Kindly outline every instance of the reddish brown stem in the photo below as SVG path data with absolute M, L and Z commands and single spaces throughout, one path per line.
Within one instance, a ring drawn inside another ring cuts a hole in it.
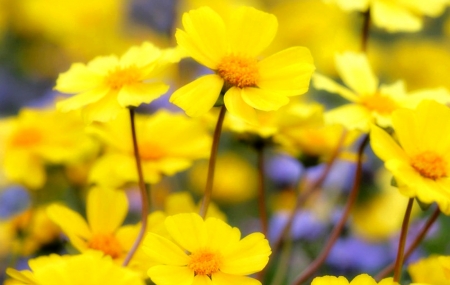
M 414 200 L 413 198 L 410 198 L 406 209 L 402 225 L 397 254 L 397 256 L 394 269 L 394 280 L 395 282 L 399 282 L 401 275 L 404 257 L 404 249 L 405 247 L 408 230 L 410 217 L 413 204 Z

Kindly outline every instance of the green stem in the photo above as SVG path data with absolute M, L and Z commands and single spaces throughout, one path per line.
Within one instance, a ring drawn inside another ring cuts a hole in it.
M 221 108 L 216 125 L 214 132 L 209 162 L 207 178 L 204 195 L 201 206 L 200 210 L 200 214 L 204 219 L 207 213 L 208 207 L 211 200 L 212 191 L 214 179 L 215 168 L 218 151 L 219 144 L 223 123 L 225 117 L 226 109 L 225 104 Z
M 129 111 L 131 127 L 132 138 L 134 153 L 138 175 L 138 183 L 141 196 L 142 209 L 141 210 L 141 228 L 139 233 L 132 247 L 128 253 L 122 265 L 125 266 L 124 267 L 128 265 L 141 243 L 145 234 L 147 226 L 147 220 L 149 209 L 149 205 L 150 203 L 144 179 L 143 174 L 140 156 L 136 133 L 135 120 L 135 113 L 133 108 L 130 108 Z
M 413 204 L 414 200 L 414 198 L 410 198 L 406 209 L 402 225 L 401 232 L 397 254 L 397 256 L 394 269 L 394 282 L 399 282 L 401 275 L 404 257 L 404 251 L 409 224 L 410 217 Z

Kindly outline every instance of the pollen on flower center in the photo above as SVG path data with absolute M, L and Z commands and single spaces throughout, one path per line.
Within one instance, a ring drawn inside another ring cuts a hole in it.
M 139 154 L 142 160 L 157 160 L 165 156 L 166 156 L 166 154 L 162 147 L 159 146 L 152 143 L 143 142 L 145 143 L 139 143 Z
M 34 128 L 29 127 L 31 128 L 25 128 L 14 134 L 11 141 L 12 145 L 16 146 L 17 147 L 29 147 L 38 143 L 43 140 L 42 139 L 42 135 L 40 131 Z
M 430 151 L 426 151 L 414 156 L 411 160 L 411 166 L 424 177 L 435 180 L 447 176 L 447 172 L 446 161 L 439 155 L 434 152 Z
M 134 66 L 129 66 L 131 67 L 121 68 L 117 68 L 109 73 L 106 78 L 106 83 L 110 88 L 114 90 L 118 90 L 122 88 L 123 86 L 131 84 L 138 82 L 141 76 L 139 75 L 141 75 L 138 69 Z
M 225 81 L 227 83 L 232 86 L 236 86 L 240 88 L 256 86 L 259 78 L 259 73 L 256 59 L 252 58 L 245 57 L 233 55 L 228 55 L 223 58 L 220 63 L 218 67 L 217 72 Z
M 88 245 L 89 248 L 101 251 L 110 256 L 114 259 L 114 258 L 118 258 L 122 253 L 123 251 L 122 247 L 119 242 L 113 235 L 109 234 L 96 234 L 89 240 Z
M 210 275 L 219 271 L 222 264 L 222 256 L 218 252 L 214 252 L 206 249 L 202 249 L 192 253 L 190 256 L 190 259 L 188 263 L 188 268 L 194 271 L 195 275 L 203 275 L 212 276 Z
M 361 104 L 365 106 L 367 108 L 372 111 L 378 112 L 378 113 L 387 115 L 392 113 L 394 110 L 398 108 L 398 106 L 396 102 L 389 97 L 384 95 L 378 94 L 374 94 L 376 95 L 368 96 L 363 96 L 361 99 Z

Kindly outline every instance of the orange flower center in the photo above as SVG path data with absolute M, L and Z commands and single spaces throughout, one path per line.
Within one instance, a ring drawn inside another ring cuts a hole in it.
M 122 247 L 119 242 L 113 235 L 109 234 L 96 234 L 89 240 L 88 245 L 89 248 L 101 251 L 110 256 L 114 259 L 120 257 L 123 251 Z
M 365 106 L 367 108 L 372 111 L 378 112 L 379 114 L 383 114 L 387 115 L 391 114 L 394 110 L 398 108 L 398 107 L 395 101 L 390 98 L 390 97 L 379 94 L 376 94 L 372 96 L 365 96 L 361 98 L 361 104 Z
M 445 160 L 439 155 L 432 151 L 426 151 L 417 155 L 412 158 L 411 163 L 412 167 L 424 177 L 435 180 L 447 176 L 447 165 Z
M 29 147 L 37 144 L 42 141 L 43 137 L 41 132 L 35 128 L 29 127 L 30 128 L 26 128 L 22 129 L 14 134 L 11 141 L 12 145 L 18 147 Z
M 242 88 L 247 87 L 256 86 L 259 78 L 259 73 L 256 59 L 233 55 L 228 55 L 223 58 L 218 67 L 217 72 L 225 81 L 228 85 L 235 86 Z
M 160 159 L 165 156 L 166 156 L 166 152 L 160 146 L 150 143 L 145 142 L 140 144 L 139 145 L 139 152 L 141 159 L 146 160 L 156 160 Z
M 222 256 L 217 252 L 213 252 L 207 249 L 203 249 L 195 252 L 190 255 L 190 259 L 188 263 L 188 268 L 194 271 L 195 275 L 203 275 L 212 276 L 210 275 L 219 271 L 222 264 Z
M 118 67 L 114 70 L 109 73 L 106 78 L 106 83 L 110 88 L 114 90 L 118 90 L 122 88 L 123 86 L 132 84 L 137 82 L 140 81 L 141 74 L 138 69 L 134 66 L 129 66 L 131 67 L 122 68 Z

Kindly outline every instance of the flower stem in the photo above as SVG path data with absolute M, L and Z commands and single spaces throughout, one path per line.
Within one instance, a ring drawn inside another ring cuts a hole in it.
M 369 36 L 370 22 L 370 8 L 365 12 L 363 13 L 364 19 L 362 31 L 361 44 L 361 51 L 365 53 L 367 52 L 367 44 Z
M 396 262 L 395 261 L 394 274 L 394 282 L 399 282 L 401 275 L 404 257 L 404 251 L 408 229 L 411 212 L 414 200 L 414 198 L 410 198 L 406 209 L 402 225 L 401 231 L 398 248 Z
M 266 237 L 268 233 L 268 221 L 266 204 L 265 189 L 264 160 L 264 142 L 255 146 L 257 153 L 258 176 L 259 180 L 258 191 L 259 192 L 258 199 L 259 212 L 262 229 L 262 232 Z
M 414 240 L 409 246 L 405 252 L 404 256 L 404 260 L 407 260 L 417 247 L 424 238 L 431 227 L 440 215 L 440 209 L 436 208 L 431 216 L 430 216 L 425 225 L 421 230 Z M 380 280 L 384 278 L 393 271 L 395 266 L 395 262 L 393 262 L 386 267 L 376 276 L 375 280 Z
M 362 173 L 362 159 L 364 150 L 369 140 L 369 136 L 365 134 L 365 136 L 359 147 L 358 152 L 358 159 L 355 177 L 354 181 L 353 186 L 350 193 L 341 218 L 336 226 L 331 233 L 329 238 L 324 248 L 317 258 L 308 266 L 306 270 L 299 275 L 293 282 L 294 285 L 298 285 L 302 283 L 315 273 L 325 260 L 340 235 L 343 228 L 348 218 L 351 209 L 357 197 L 359 192 L 360 184 Z
M 204 195 L 201 206 L 200 210 L 200 214 L 204 219 L 207 213 L 208 207 L 211 200 L 212 191 L 214 179 L 215 168 L 218 151 L 219 144 L 223 123 L 225 117 L 226 109 L 225 104 L 221 108 L 216 125 L 214 132 L 212 145 L 210 155 L 208 170 L 207 178 Z
M 138 175 L 138 183 L 141 196 L 142 209 L 141 210 L 141 228 L 139 233 L 132 247 L 128 253 L 122 265 L 127 266 L 141 243 L 147 228 L 147 220 L 150 202 L 144 180 L 141 162 L 137 140 L 135 122 L 135 113 L 133 108 L 129 108 L 132 138 L 134 153 Z

